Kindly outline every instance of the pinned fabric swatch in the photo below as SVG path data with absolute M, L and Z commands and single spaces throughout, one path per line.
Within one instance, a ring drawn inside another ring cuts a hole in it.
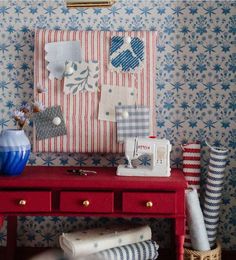
M 142 67 L 144 59 L 144 41 L 137 37 L 133 37 L 125 36 L 127 37 L 118 36 L 114 36 L 111 38 L 110 51 L 110 69 L 121 72 L 132 72 Z
M 57 107 L 51 107 L 46 109 L 42 112 L 36 113 L 33 119 L 35 124 L 36 132 L 36 138 L 39 140 L 45 139 L 58 136 L 66 135 L 67 133 L 66 127 L 65 124 L 60 106 L 55 106 Z
M 64 93 L 67 94 L 75 94 L 80 91 L 88 91 L 93 92 L 97 91 L 98 87 L 99 71 L 98 61 L 91 61 L 87 62 L 83 61 L 79 62 L 67 61 L 65 66 L 64 81 Z
M 49 78 L 51 79 L 55 78 L 61 80 L 63 76 L 65 68 L 65 63 L 67 60 L 76 61 L 81 61 L 82 57 L 80 45 L 79 41 L 64 41 L 60 42 L 53 42 L 45 44 L 45 50 L 47 53 L 45 57 L 46 61 L 48 61 L 47 70 L 48 68 L 49 74 Z
M 101 120 L 116 122 L 115 108 L 116 106 L 129 105 L 135 105 L 136 99 L 135 93 L 135 89 L 133 88 L 126 87 L 114 86 L 103 85 L 101 89 L 101 97 L 99 105 L 99 112 L 98 119 Z
M 117 106 L 116 109 L 117 131 L 117 138 L 118 142 L 122 142 L 126 139 L 124 138 L 133 137 L 145 137 L 149 136 L 150 132 L 150 114 L 149 109 L 148 107 L 140 106 Z

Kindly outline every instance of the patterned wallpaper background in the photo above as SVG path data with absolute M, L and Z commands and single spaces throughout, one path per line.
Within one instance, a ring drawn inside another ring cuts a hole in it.
M 109 8 L 79 9 L 68 9 L 64 7 L 62 0 L 54 1 L 33 1 L 29 0 L 5 1 L 0 0 L 0 130 L 13 127 L 13 122 L 10 118 L 11 111 L 21 104 L 32 101 L 33 91 L 33 70 L 34 28 L 41 28 L 79 30 L 157 30 L 159 34 L 157 48 L 158 54 L 156 111 L 157 109 L 157 136 L 169 139 L 174 146 L 171 158 L 172 167 L 181 167 L 182 154 L 180 144 L 188 141 L 199 140 L 202 144 L 202 177 L 203 183 L 207 172 L 208 150 L 204 142 L 205 140 L 214 145 L 222 145 L 229 148 L 229 161 L 226 169 L 220 225 L 218 234 L 224 248 L 231 249 L 236 249 L 236 146 L 236 47 L 236 1 L 172 1 L 144 0 L 129 1 L 117 0 L 116 4 Z M 18 246 L 52 246 L 57 244 L 58 235 L 63 231 L 68 231 L 78 228 L 93 227 L 112 222 L 121 223 L 123 219 L 60 217 L 19 217 L 18 222 Z M 125 160 L 120 155 L 52 154 L 32 154 L 29 161 L 29 165 L 42 165 L 115 166 Z M 132 221 L 149 223 L 153 228 L 154 236 L 163 247 L 168 246 L 170 239 L 170 229 L 169 220 L 153 220 L 133 219 Z M 0 232 L 0 245 L 6 245 L 6 222 Z M 27 129 L 28 136 L 32 138 L 32 126 Z

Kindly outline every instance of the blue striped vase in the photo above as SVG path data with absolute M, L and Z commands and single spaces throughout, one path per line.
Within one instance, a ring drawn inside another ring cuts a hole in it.
M 6 130 L 3 130 L 0 135 L 0 173 L 7 176 L 15 176 L 20 175 L 23 171 L 25 167 L 28 160 L 30 154 L 30 150 L 31 146 L 29 140 L 26 135 L 25 136 L 24 130 L 19 130 L 10 129 Z
M 211 247 L 213 247 L 216 243 L 218 224 L 219 221 L 220 207 L 222 203 L 222 193 L 224 177 L 224 173 L 227 161 L 227 157 L 228 151 L 227 149 L 223 148 L 210 147 L 210 158 L 208 168 L 204 200 L 203 211 L 204 219 L 207 231 L 208 239 Z

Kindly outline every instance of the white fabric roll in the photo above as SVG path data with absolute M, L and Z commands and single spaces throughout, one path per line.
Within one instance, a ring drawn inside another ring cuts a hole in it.
M 99 228 L 82 231 L 79 231 L 71 233 L 63 233 L 59 238 L 59 242 L 62 249 L 64 250 L 65 254 L 71 257 L 80 256 L 84 256 L 98 252 L 107 249 L 134 243 L 145 241 L 151 239 L 151 229 L 148 225 L 138 226 L 134 226 L 120 225 L 115 227 L 105 228 Z
M 123 246 L 113 248 L 102 251 L 92 255 L 86 257 L 86 260 L 152 260 L 157 259 L 159 246 L 158 245 L 155 241 L 151 240 L 147 240 L 147 241 L 140 242 Z
M 198 195 L 196 189 L 191 189 L 193 190 L 188 190 L 186 193 L 186 198 L 187 218 L 190 233 L 192 248 L 195 250 L 201 251 L 205 251 L 210 250 L 210 247 L 207 234 L 202 211 L 200 205 Z

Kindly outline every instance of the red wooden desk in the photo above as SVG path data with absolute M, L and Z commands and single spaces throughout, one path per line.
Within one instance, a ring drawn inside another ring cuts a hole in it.
M 128 177 L 116 176 L 116 168 L 88 168 L 97 171 L 97 175 L 81 176 L 76 176 L 68 174 L 67 170 L 73 167 L 51 167 L 35 166 L 33 167 L 27 167 L 22 175 L 17 177 L 0 177 L 0 214 L 8 217 L 9 222 L 8 227 L 8 239 L 7 239 L 9 255 L 13 254 L 16 243 L 16 222 L 11 221 L 12 218 L 16 220 L 16 216 L 27 215 L 56 215 L 61 216 L 65 215 L 121 217 L 140 217 L 170 218 L 174 219 L 175 227 L 176 247 L 178 260 L 183 260 L 183 246 L 185 230 L 185 223 L 184 192 L 187 185 L 181 170 L 172 169 L 171 177 Z

